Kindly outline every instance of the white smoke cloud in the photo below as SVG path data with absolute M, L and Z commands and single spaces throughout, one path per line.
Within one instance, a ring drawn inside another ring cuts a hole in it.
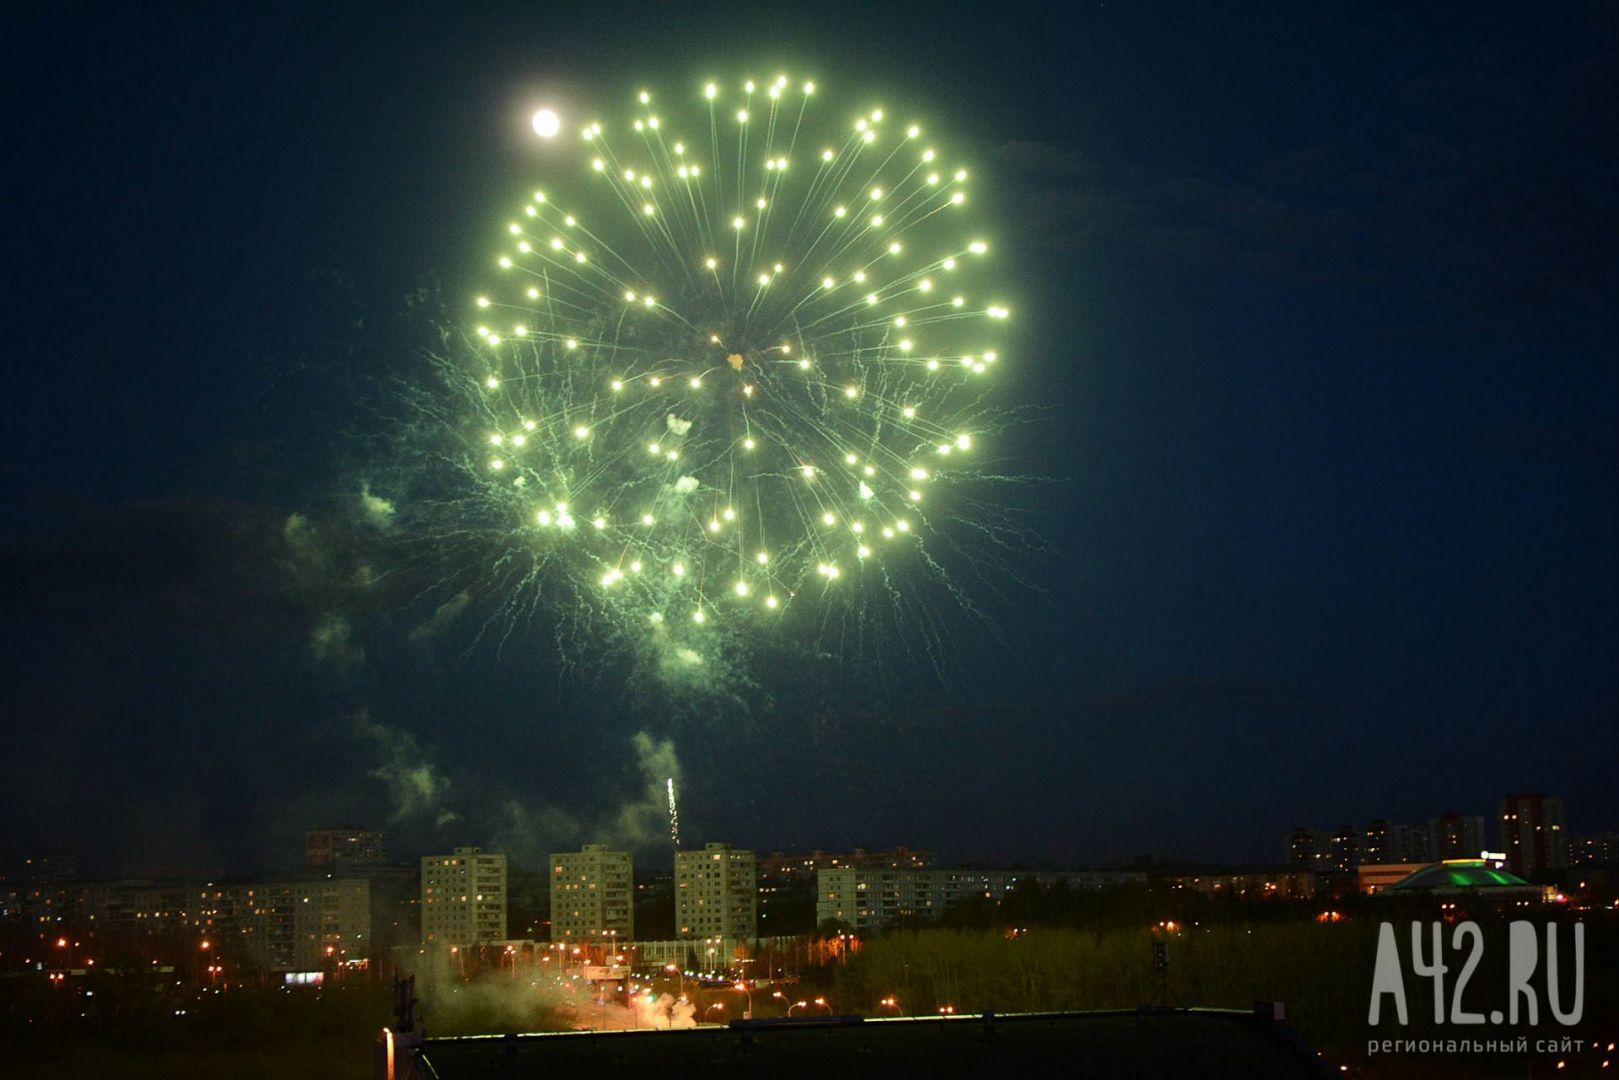
M 283 524 L 283 536 L 288 545 L 297 548 L 304 548 L 313 542 L 312 529 L 307 519 L 303 514 L 295 512 L 288 515 Z
M 453 596 L 438 607 L 432 616 L 416 626 L 407 634 L 410 640 L 421 643 L 431 640 L 454 623 L 471 601 L 470 594 L 463 590 Z
M 387 529 L 393 525 L 396 507 L 392 501 L 372 493 L 368 484 L 363 484 L 360 495 L 360 507 L 364 519 L 378 529 Z
M 530 807 L 511 799 L 503 806 L 506 822 L 495 841 L 510 856 L 522 862 L 544 863 L 553 851 L 567 850 L 583 843 L 602 843 L 625 849 L 645 848 L 669 843 L 667 785 L 672 777 L 677 787 L 682 783 L 682 770 L 674 742 L 643 731 L 632 737 L 631 745 L 637 761 L 638 787 L 635 796 L 593 817 L 577 816 L 554 806 Z
M 668 835 L 666 785 L 671 777 L 678 786 L 682 781 L 681 766 L 672 740 L 656 738 L 645 730 L 633 736 L 632 743 L 642 781 L 641 797 L 620 807 L 608 830 L 614 843 L 631 848 L 666 842 Z
M 690 1000 L 683 998 L 678 999 L 666 993 L 654 997 L 648 993 L 635 996 L 631 1001 L 637 1015 L 637 1026 L 659 1030 L 675 1030 L 696 1027 L 695 1006 Z
M 355 671 L 364 665 L 366 657 L 364 647 L 354 641 L 352 627 L 348 620 L 340 615 L 329 613 L 321 617 L 309 634 L 309 647 L 317 664 L 345 674 Z
M 386 784 L 394 805 L 393 822 L 414 818 L 431 819 L 437 827 L 458 820 L 458 815 L 445 804 L 450 785 L 449 779 L 431 762 L 413 734 L 371 719 L 367 711 L 363 710 L 354 717 L 359 732 L 376 744 L 379 764 L 368 772 L 370 776 Z

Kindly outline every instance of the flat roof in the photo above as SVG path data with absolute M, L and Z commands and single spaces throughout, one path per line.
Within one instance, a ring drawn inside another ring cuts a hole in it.
M 728 1026 L 669 1031 L 568 1032 L 427 1039 L 418 1059 L 428 1080 L 459 1080 L 465 1076 L 543 1077 L 565 1070 L 649 1069 L 645 1075 L 667 1075 L 669 1070 L 700 1069 L 712 1075 L 771 1078 L 884 1075 L 977 1075 L 987 1077 L 1035 1074 L 1150 1077 L 1189 1076 L 1242 1076 L 1260 1080 L 1340 1075 L 1287 1027 L 1249 1011 L 1201 1009 L 1147 1009 L 1123 1011 L 898 1018 L 823 1017 L 804 1020 L 737 1021 Z

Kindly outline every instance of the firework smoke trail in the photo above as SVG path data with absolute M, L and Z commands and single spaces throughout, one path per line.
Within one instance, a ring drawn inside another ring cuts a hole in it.
M 667 796 L 670 834 L 674 849 L 680 850 L 679 822 L 676 800 L 674 778 L 670 777 L 667 781 Z
M 468 298 L 476 313 L 475 337 L 449 338 L 433 365 L 441 387 L 411 386 L 406 396 L 419 442 L 399 512 L 402 533 L 424 537 L 447 590 L 479 577 L 500 640 L 544 609 L 558 618 L 557 641 L 580 629 L 647 652 L 663 681 L 736 696 L 742 661 L 768 633 L 812 656 L 922 659 L 943 676 L 951 608 L 988 618 L 977 599 L 985 590 L 1004 600 L 1007 559 L 1038 546 L 1004 489 L 1025 480 L 993 458 L 1018 416 L 991 402 L 994 377 L 1009 359 L 1002 336 L 1010 311 L 997 292 L 989 241 L 973 230 L 967 171 L 922 129 L 867 104 L 859 113 L 826 110 L 815 83 L 708 83 L 664 114 L 644 90 L 622 123 L 562 122 L 568 140 L 547 155 L 553 171 L 507 224 L 493 289 Z

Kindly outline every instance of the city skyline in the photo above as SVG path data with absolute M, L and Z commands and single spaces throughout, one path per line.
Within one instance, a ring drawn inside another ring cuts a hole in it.
M 387 861 L 385 834 L 377 830 L 323 829 L 308 832 L 304 868 L 222 880 L 97 880 L 81 876 L 72 857 L 31 858 L 16 882 L 0 877 L 0 927 L 31 937 L 58 962 L 86 974 L 96 953 L 197 948 L 209 962 L 208 975 L 229 971 L 304 980 L 408 962 L 449 965 L 464 977 L 485 965 L 492 949 L 510 964 L 535 962 L 532 945 L 546 940 L 577 964 L 635 946 L 637 964 L 658 967 L 707 953 L 710 963 L 761 947 L 801 949 L 815 935 L 828 940 L 840 930 L 863 936 L 938 921 L 966 908 L 977 918 L 1045 895 L 1064 905 L 1086 895 L 1133 889 L 1134 904 L 1152 896 L 1296 905 L 1412 890 L 1478 889 L 1504 903 L 1563 903 L 1601 893 L 1619 847 L 1619 832 L 1560 838 L 1563 848 L 1540 847 L 1536 865 L 1512 845 L 1528 806 L 1536 823 L 1562 818 L 1556 796 L 1517 794 L 1500 800 L 1498 852 L 1468 850 L 1482 840 L 1482 820 L 1453 814 L 1431 819 L 1428 848 L 1386 846 L 1388 821 L 1376 818 L 1363 832 L 1297 829 L 1281 862 L 1265 867 L 1160 862 L 1115 868 L 941 867 L 930 853 L 911 849 L 757 853 L 722 841 L 677 852 L 674 870 L 635 871 L 631 854 L 588 843 L 578 852 L 552 853 L 544 869 L 508 867 L 507 855 L 470 845 L 420 859 L 416 867 Z M 347 842 L 349 857 L 330 859 L 334 839 Z
M 525 866 L 536 870 L 562 858 L 614 856 L 657 874 L 679 873 L 679 856 L 694 858 L 733 848 L 758 859 L 759 877 L 791 881 L 796 870 L 812 875 L 817 869 L 857 866 L 1040 871 L 1066 867 L 1105 870 L 1144 866 L 1309 868 L 1341 873 L 1361 863 L 1433 862 L 1448 858 L 1472 859 L 1488 852 L 1521 869 L 1507 815 L 1521 805 L 1547 804 L 1561 844 L 1549 860 L 1544 849 L 1529 867 L 1554 869 L 1604 863 L 1619 832 L 1619 824 L 1595 822 L 1567 826 L 1563 799 L 1550 793 L 1514 793 L 1499 797 L 1495 814 L 1434 813 L 1405 822 L 1391 816 L 1362 817 L 1325 828 L 1304 824 L 1280 831 L 1268 857 L 1230 861 L 1200 853 L 1139 852 L 1127 858 L 1030 862 L 1013 857 L 979 858 L 939 857 L 933 847 L 830 845 L 798 848 L 752 843 L 732 834 L 722 841 L 691 835 L 677 848 L 665 837 L 615 854 L 610 843 L 587 843 L 569 857 L 553 852 Z M 196 861 L 163 866 L 123 864 L 83 875 L 78 853 L 34 851 L 23 859 L 0 864 L 0 882 L 25 879 L 36 862 L 66 864 L 78 880 L 249 881 L 296 875 L 301 864 L 285 859 L 253 866 L 216 866 L 200 872 Z M 348 825 L 303 830 L 303 867 L 333 879 L 381 866 L 403 867 L 451 856 L 390 857 L 386 830 Z M 456 856 L 485 850 L 463 838 L 454 845 Z M 602 869 L 591 862 L 580 866 L 587 880 L 600 876 Z M 488 853 L 506 862 L 507 852 L 494 848 Z M 332 855 L 347 848 L 347 857 Z

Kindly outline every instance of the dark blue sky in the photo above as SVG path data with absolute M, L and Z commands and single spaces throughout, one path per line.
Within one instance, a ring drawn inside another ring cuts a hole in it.
M 389 826 L 403 855 L 446 842 L 503 843 L 523 854 L 593 833 L 642 792 L 630 736 L 673 737 L 687 780 L 687 834 L 768 848 L 909 843 L 963 859 L 1097 862 L 1141 853 L 1271 861 L 1290 827 L 1492 810 L 1509 790 L 1562 793 L 1575 832 L 1619 826 L 1611 774 L 1619 749 L 1619 25 L 1612 5 L 1405 10 L 1398 6 L 1144 5 L 880 13 L 822 4 L 814 14 L 530 4 L 411 14 L 393 7 L 34 15 L 8 42 L 8 386 L 0 455 L 4 761 L 0 763 L 0 860 L 40 849 L 78 851 L 99 867 L 184 861 L 245 867 L 289 859 L 302 830 L 338 819 Z M 670 88 L 715 72 L 780 68 L 917 106 L 967 144 L 992 195 L 1024 334 L 1007 394 L 1049 407 L 1023 435 L 1027 469 L 1059 479 L 1026 495 L 1057 555 L 1029 566 L 1045 586 L 996 639 L 964 623 L 956 679 L 892 705 L 840 699 L 707 725 L 557 673 L 543 628 L 504 656 L 424 657 L 386 605 L 357 613 L 336 664 L 311 658 L 335 582 L 377 554 L 333 512 L 369 473 L 365 389 L 427 347 L 406 297 L 472 288 L 505 211 L 538 173 L 522 120 L 540 98 L 617 102 L 643 82 Z

